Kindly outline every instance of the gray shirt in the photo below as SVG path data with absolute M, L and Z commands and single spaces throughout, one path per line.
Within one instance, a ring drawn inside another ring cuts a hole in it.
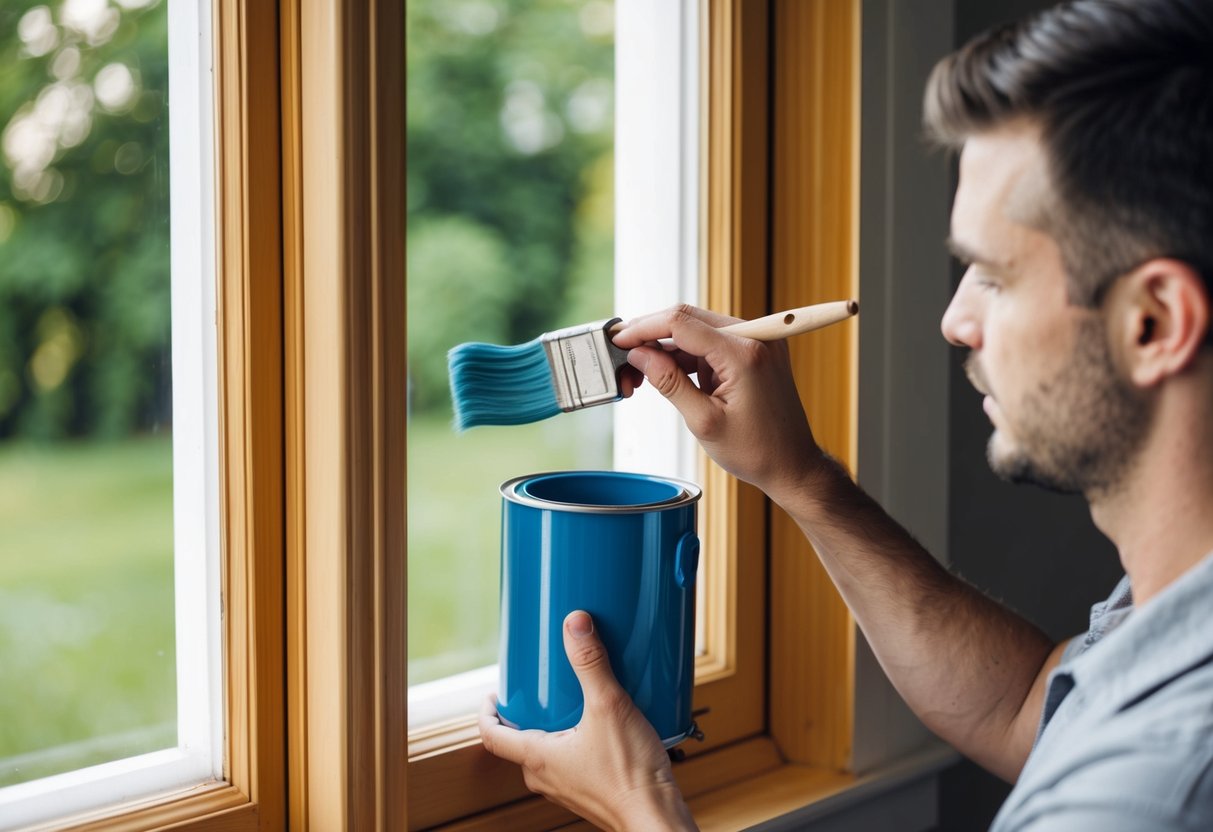
M 1213 830 L 1213 555 L 1209 555 L 1139 609 L 1134 609 L 1128 577 L 1122 580 L 1107 601 L 1092 607 L 1089 633 L 1070 641 L 1057 668 L 1050 674 L 1037 740 L 1020 777 L 993 824 L 991 832 L 1124 832 L 1144 830 Z

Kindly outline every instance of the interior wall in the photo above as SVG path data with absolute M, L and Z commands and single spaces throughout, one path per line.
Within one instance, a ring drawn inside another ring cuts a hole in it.
M 949 258 L 943 246 L 950 200 L 948 162 L 943 154 L 930 152 L 922 139 L 920 123 L 922 89 L 932 65 L 953 44 L 951 0 L 864 0 L 862 7 L 860 154 L 860 296 L 857 481 L 942 562 L 948 562 L 949 347 L 939 334 L 938 321 L 949 296 Z M 853 769 L 862 775 L 929 741 L 931 737 L 892 688 L 863 637 L 856 633 Z
M 1006 602 L 1058 640 L 1086 631 L 1090 605 L 1106 597 L 1122 573 L 1114 546 L 1095 529 L 1082 497 L 1051 494 L 1034 487 L 1009 485 L 993 476 L 985 462 L 985 447 L 991 428 L 981 408 L 981 398 L 968 382 L 962 369 L 963 351 L 953 350 L 950 357 L 949 392 L 950 411 L 949 548 L 953 568 L 973 583 Z M 965 762 L 946 772 L 940 783 L 941 831 L 986 829 L 1010 787 L 972 764 Z M 988 28 L 1052 4 L 1041 0 L 955 0 L 954 34 L 956 47 Z M 960 281 L 960 268 L 952 266 L 952 288 Z

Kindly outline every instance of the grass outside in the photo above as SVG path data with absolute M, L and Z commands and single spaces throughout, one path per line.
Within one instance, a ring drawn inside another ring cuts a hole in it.
M 409 425 L 408 516 L 409 581 L 408 613 L 409 684 L 420 683 L 496 662 L 499 606 L 501 497 L 497 487 L 511 477 L 551 470 L 611 468 L 611 412 L 608 406 L 563 415 L 534 424 L 508 427 L 478 427 L 459 435 L 453 432 L 449 418 L 417 419 Z
M 176 671 L 173 574 L 171 441 L 166 437 L 103 443 L 0 444 L 0 787 L 176 744 Z M 596 408 L 529 425 L 454 433 L 447 418 L 416 419 L 409 425 L 409 680 L 414 684 L 496 662 L 498 626 L 500 483 L 514 476 L 550 470 L 611 467 L 610 408 Z
M 107 443 L 0 444 L 0 786 L 176 745 L 176 697 L 172 525 L 172 467 L 170 439 L 156 438 Z

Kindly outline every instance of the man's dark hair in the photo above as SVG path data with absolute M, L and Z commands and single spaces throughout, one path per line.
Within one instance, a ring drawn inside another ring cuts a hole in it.
M 1074 0 L 985 33 L 937 64 L 928 83 L 923 113 L 929 138 L 956 149 L 970 136 L 1024 118 L 1040 128 L 1053 197 L 1034 220 L 1058 242 L 1066 271 L 1070 302 L 1095 307 L 1113 280 L 1151 257 L 1168 256 L 1183 260 L 1201 272 L 1208 288 L 1213 277 L 1213 0 Z

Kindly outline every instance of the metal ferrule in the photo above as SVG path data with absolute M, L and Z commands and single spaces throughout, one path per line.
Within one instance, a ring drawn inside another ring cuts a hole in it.
M 549 360 L 558 406 L 566 412 L 618 400 L 621 396 L 619 386 L 618 370 L 626 361 L 626 353 L 612 343 L 608 330 L 622 319 L 617 317 L 542 334 L 541 339 Z

